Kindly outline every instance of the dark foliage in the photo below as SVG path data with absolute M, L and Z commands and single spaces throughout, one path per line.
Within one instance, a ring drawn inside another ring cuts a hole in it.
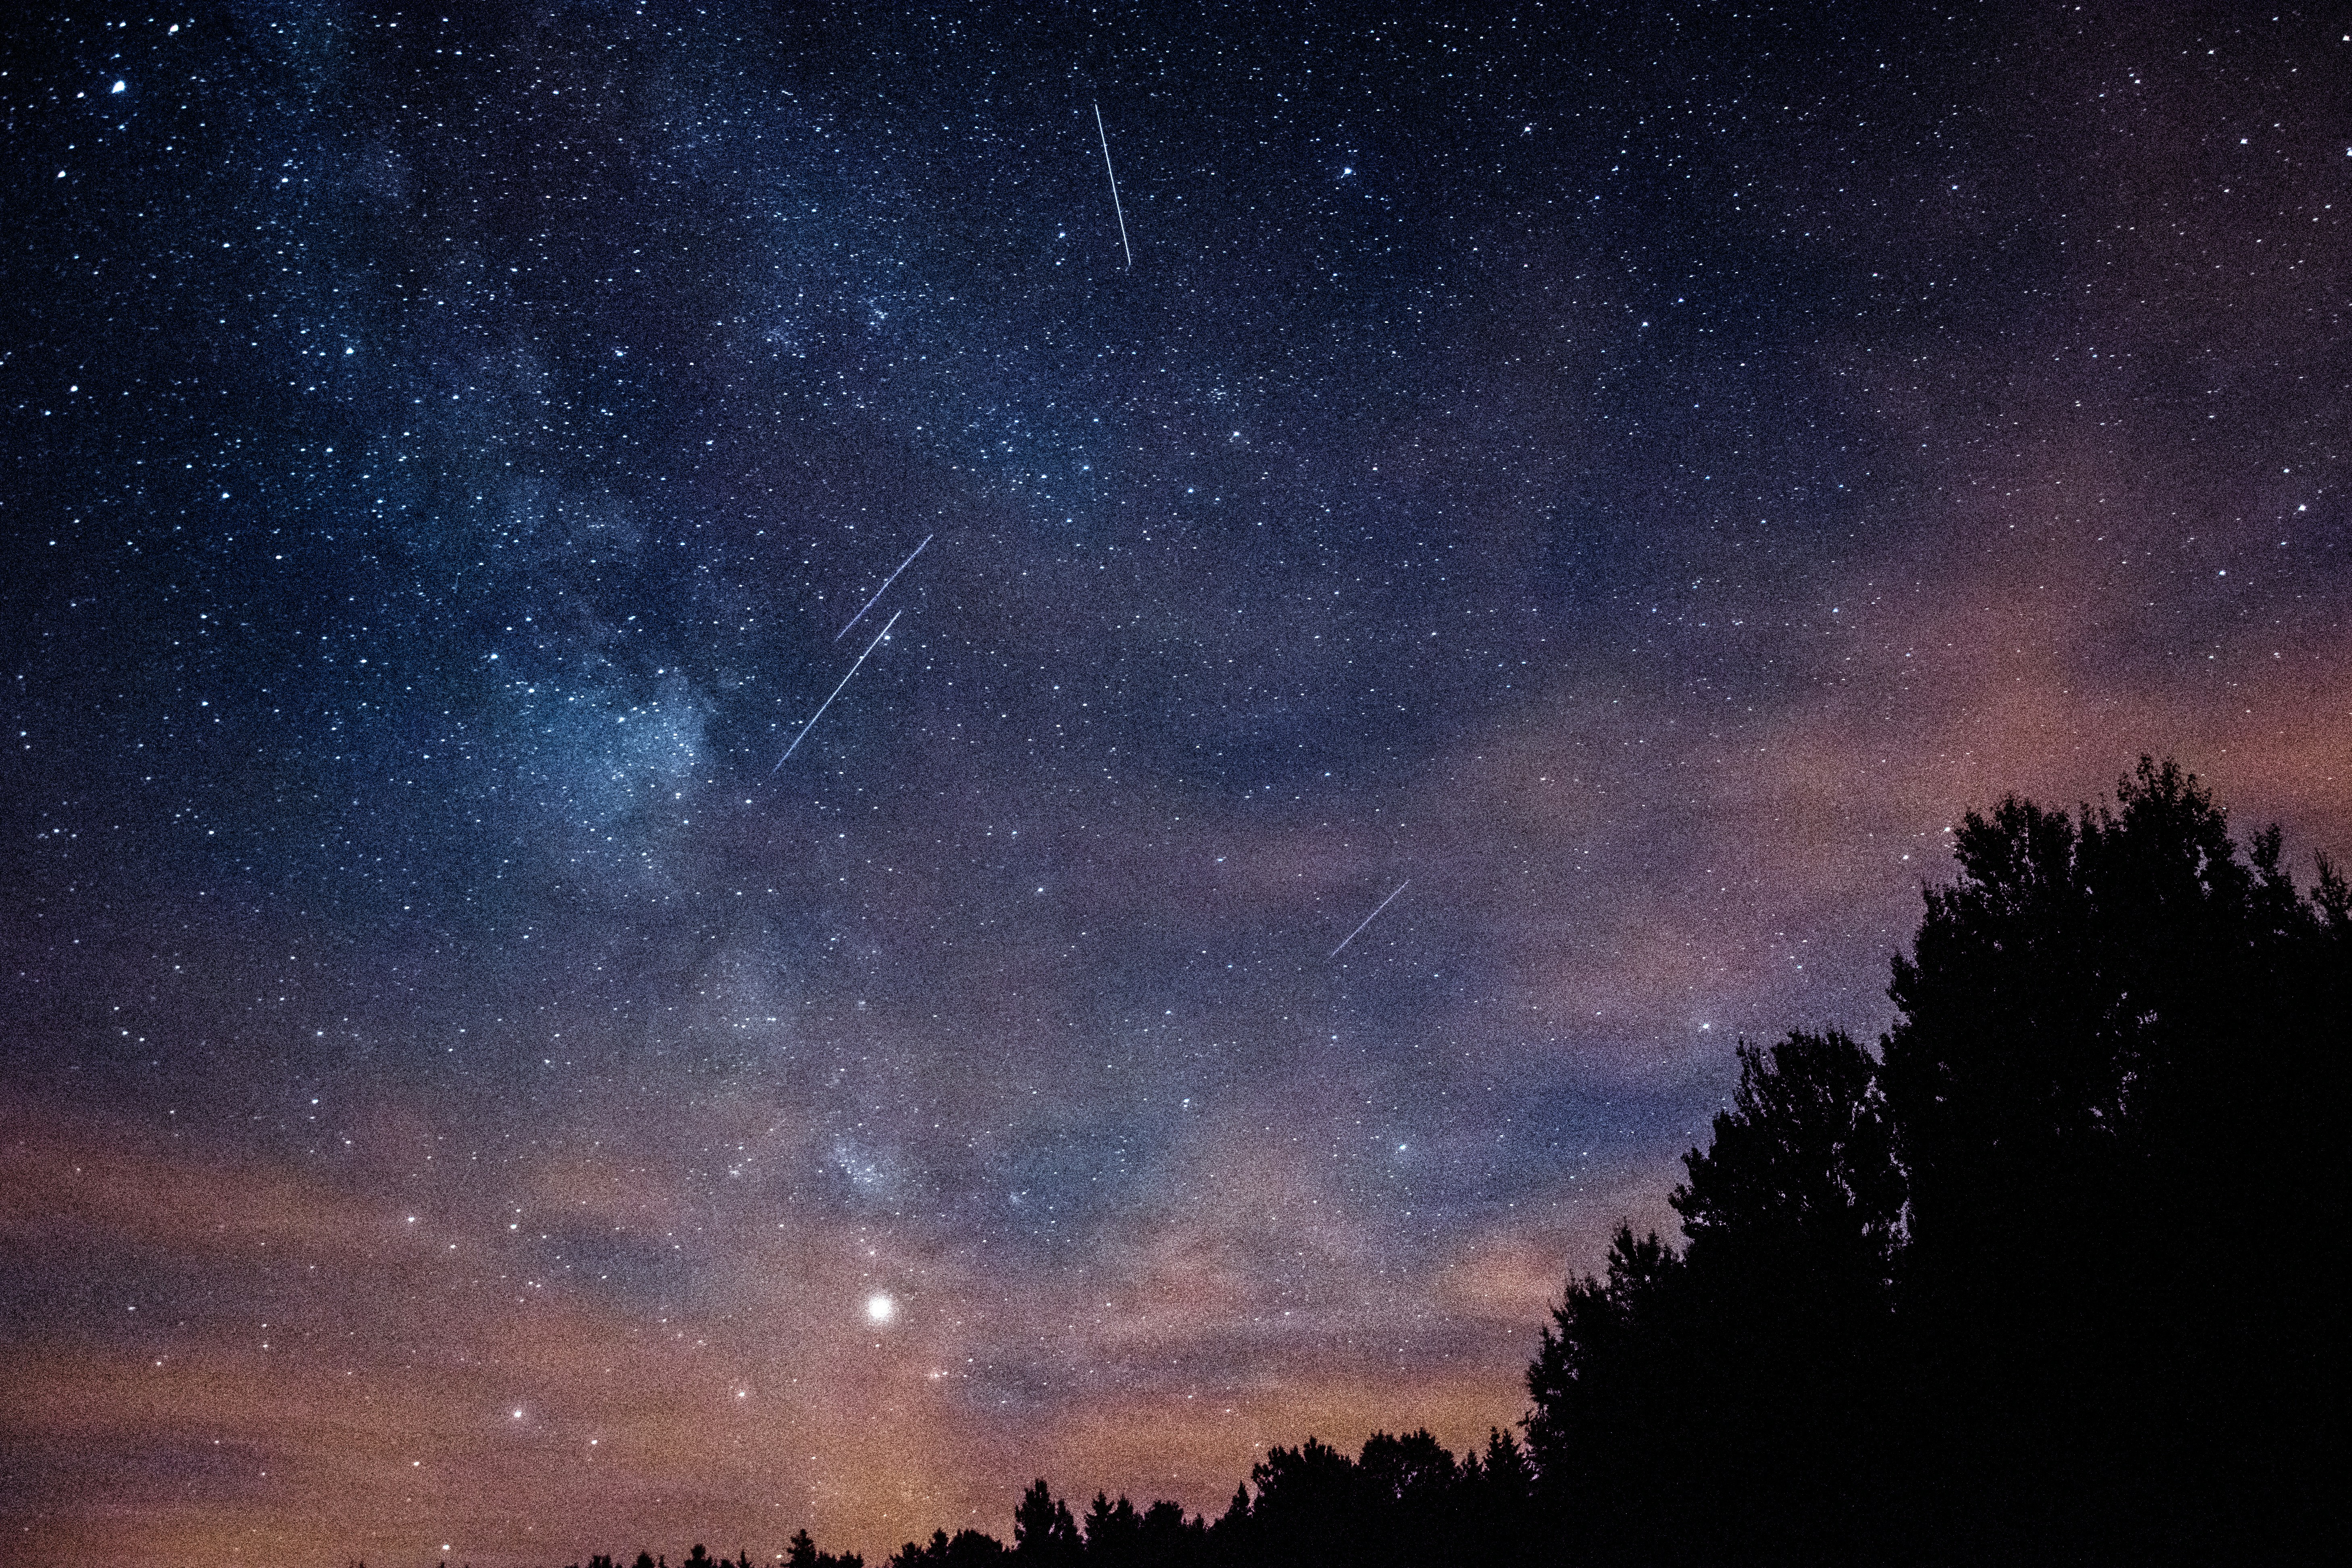
M 1530 1432 L 1552 1528 L 1571 1558 L 1643 1563 L 2155 1563 L 2268 1556 L 2315 1526 L 2334 1374 L 2319 1285 L 2343 1246 L 2326 1116 L 2341 1101 L 2352 988 L 2352 897 L 2326 862 L 2308 898 L 2282 869 L 2275 829 L 2241 857 L 2210 799 L 2174 767 L 2145 761 L 2109 810 L 2055 812 L 2011 799 L 1958 833 L 1958 883 L 1931 892 L 1914 952 L 1893 966 L 1898 1020 L 1875 1058 L 1842 1036 L 1794 1033 L 1767 1052 L 1743 1046 L 1738 1094 L 1673 1198 L 1689 1241 L 1683 1254 L 1621 1231 L 1604 1279 L 1573 1283 L 1529 1371 Z
M 889 1568 L 1000 1568 L 1006 1548 L 993 1537 L 965 1528 L 950 1538 L 945 1531 L 935 1530 L 929 1543 L 908 1542 L 888 1560 Z
M 863 1568 L 863 1558 L 856 1553 L 845 1553 L 838 1556 L 818 1551 L 805 1529 L 795 1532 L 788 1543 L 786 1557 L 787 1568 Z M 748 1555 L 743 1568 L 749 1568 Z
M 1533 1469 L 1526 1453 L 1510 1435 L 1491 1432 L 1484 1458 L 1473 1454 L 1459 1463 L 1426 1432 L 1373 1436 L 1355 1460 L 1311 1437 L 1299 1449 L 1276 1448 L 1251 1473 L 1257 1496 L 1244 1484 L 1225 1514 L 1213 1523 L 1163 1500 L 1139 1511 L 1129 1499 L 1097 1494 L 1081 1522 L 1042 1479 L 1025 1490 L 1016 1508 L 1013 1547 L 977 1531 L 934 1531 L 928 1542 L 908 1542 L 887 1560 L 887 1568 L 1013 1568 L 1028 1562 L 1055 1562 L 1078 1568 L 1244 1568 L 1278 1563 L 1393 1564 L 1521 1562 L 1532 1547 Z M 793 1568 L 863 1568 L 857 1556 L 820 1553 L 805 1531 L 794 1534 L 787 1558 Z M 739 1565 L 710 1558 L 697 1545 L 681 1568 L 752 1568 L 748 1555 Z M 591 1568 L 610 1568 L 610 1559 L 598 1558 Z M 639 1568 L 657 1568 L 648 1553 Z
M 1844 1036 L 1794 1034 L 1769 1051 L 1740 1047 L 1741 1076 L 1733 1107 L 1716 1117 L 1712 1149 L 1685 1156 L 1689 1180 L 1671 1196 L 1691 1243 L 1680 1257 L 1656 1238 L 1619 1231 L 1605 1278 L 1572 1283 L 1530 1371 L 1530 1438 L 1553 1511 L 1570 1511 L 1585 1554 L 1604 1561 L 1846 1561 L 1863 1550 L 1877 1493 L 1873 1483 L 1905 1189 L 1870 1056 Z M 1703 1498 L 1692 1498 L 1693 1476 L 1706 1477 Z
M 2238 1554 L 2311 1506 L 2325 1376 L 2319 1280 L 2343 1233 L 2327 1117 L 2342 1102 L 2352 970 L 2346 887 L 2323 861 L 2315 895 L 2302 897 L 2281 865 L 2277 831 L 2259 834 L 2241 859 L 2211 800 L 2172 766 L 2144 762 L 2111 812 L 2085 808 L 2075 821 L 2012 799 L 1959 832 L 1960 883 L 1932 892 L 1913 957 L 1896 960 L 1891 993 L 1902 1014 L 1884 1050 L 1886 1095 L 1912 1189 L 1905 1280 L 1916 1492 L 1907 1500 L 1958 1556 L 2201 1557 Z
M 1040 1477 L 1025 1492 L 1014 1513 L 1014 1553 L 1026 1564 L 1034 1564 L 1041 1568 L 1056 1568 L 1079 1562 L 1085 1554 L 1085 1542 L 1066 1502 L 1053 1499 L 1047 1481 Z

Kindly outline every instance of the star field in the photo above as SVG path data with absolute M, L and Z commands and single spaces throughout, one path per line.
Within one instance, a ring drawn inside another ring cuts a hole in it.
M 1516 1418 L 1541 1314 L 1621 1219 L 1668 1228 L 1664 1195 L 1733 1082 L 1737 1038 L 1886 1023 L 1885 975 L 1962 812 L 2011 790 L 2071 804 L 2155 750 L 2198 770 L 2247 828 L 2352 854 L 2352 542 L 2344 499 L 2352 413 L 2352 37 L 2315 12 L 2121 5 L 1426 11 L 666 5 L 81 9 L 0 31 L 7 223 L 0 235 L 0 679 L 6 682 L 0 1039 L 1 1555 L 14 1561 L 550 1563 L 596 1552 L 890 1548 L 963 1523 L 1002 1533 L 1026 1481 L 1218 1509 L 1265 1445 L 1425 1426 L 1455 1448 Z

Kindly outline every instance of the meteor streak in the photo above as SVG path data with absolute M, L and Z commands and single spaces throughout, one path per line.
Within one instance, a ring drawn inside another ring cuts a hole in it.
M 1094 106 L 1106 163 L 1106 169 L 1114 200 L 1114 206 L 1129 268 L 1132 267 L 1132 252 L 1124 225 L 1123 210 L 1120 204 L 1105 129 L 1097 102 Z
M 801 741 L 814 726 L 866 660 L 887 635 L 903 611 L 895 613 L 848 670 L 841 681 L 798 733 L 771 772 L 772 779 L 796 749 Z
M 885 580 L 879 589 L 837 633 L 835 641 L 838 642 L 878 601 L 895 580 L 930 541 L 934 535 L 928 535 Z
M 1327 957 L 1334 958 L 1367 927 L 1410 883 L 1409 878 L 1381 901 L 1370 915 L 1334 948 Z

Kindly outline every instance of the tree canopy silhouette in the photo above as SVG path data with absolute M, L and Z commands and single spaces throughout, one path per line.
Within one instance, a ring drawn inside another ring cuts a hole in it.
M 2145 759 L 2109 809 L 2054 811 L 2012 798 L 1958 831 L 1958 881 L 1931 891 L 1913 952 L 1893 962 L 1897 1019 L 1875 1058 L 1843 1036 L 1793 1033 L 1768 1051 L 1742 1046 L 1739 1089 L 1672 1199 L 1688 1239 L 1685 1251 L 1621 1230 L 1604 1277 L 1572 1283 L 1529 1371 L 1529 1434 L 1547 1497 L 1572 1547 L 1601 1562 L 2158 1562 L 2231 1554 L 2310 1520 L 2330 1388 L 2321 1280 L 2342 1243 L 2328 1121 L 2341 1097 L 2352 985 L 2352 896 L 2324 858 L 2308 896 L 2283 868 L 2275 828 L 2241 854 L 2210 797 L 2172 764 Z

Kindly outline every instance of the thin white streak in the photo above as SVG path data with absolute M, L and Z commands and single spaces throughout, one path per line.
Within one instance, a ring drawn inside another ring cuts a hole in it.
M 802 728 L 771 772 L 771 779 L 793 754 L 801 741 L 838 695 L 866 660 L 889 633 L 902 612 L 896 612 L 861 654 L 834 690 Z
M 879 600 L 895 580 L 929 543 L 934 535 L 928 535 L 885 580 L 879 589 L 836 634 L 835 641 L 838 642 Z
M 1334 958 L 1367 927 L 1410 883 L 1409 878 L 1380 903 L 1370 914 L 1333 949 L 1328 957 Z
M 1106 169 L 1114 200 L 1114 206 L 1128 267 L 1131 268 L 1133 260 L 1132 252 L 1124 225 L 1123 212 L 1117 189 L 1115 172 L 1112 167 L 1107 135 L 1097 101 L 1094 106 L 1106 163 Z

